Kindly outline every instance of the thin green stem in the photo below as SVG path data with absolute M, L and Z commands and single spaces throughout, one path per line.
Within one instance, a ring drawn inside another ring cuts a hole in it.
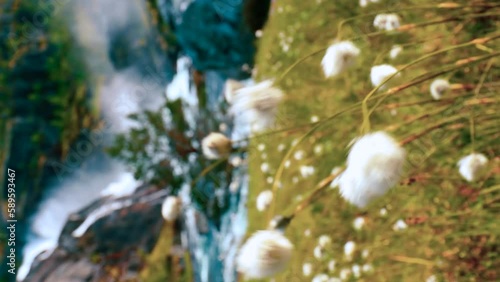
M 436 51 L 423 56 L 407 64 L 401 68 L 393 74 L 384 79 L 384 81 L 378 85 L 363 99 L 362 103 L 363 123 L 362 127 L 363 133 L 367 133 L 370 129 L 369 114 L 367 102 L 374 94 L 375 92 L 379 90 L 381 86 L 385 84 L 400 73 L 414 65 L 432 57 L 443 53 L 461 48 L 470 46 L 476 44 L 477 39 L 468 42 L 448 47 L 441 50 Z M 390 91 L 384 95 L 391 94 Z
M 394 94 L 412 86 L 414 86 L 431 79 L 439 76 L 446 73 L 462 68 L 466 65 L 477 63 L 484 60 L 500 55 L 500 51 L 492 54 L 486 55 L 475 60 L 467 62 L 467 63 L 459 65 L 455 65 L 449 66 L 440 71 L 436 72 L 429 73 L 425 76 L 421 74 L 417 79 L 405 84 L 390 89 L 382 95 L 381 99 L 379 99 L 373 107 L 368 113 L 369 117 L 381 103 L 390 95 Z
M 347 23 L 348 22 L 362 18 L 369 17 L 380 14 L 394 12 L 394 9 L 388 9 L 384 10 L 381 10 L 376 12 L 368 13 L 347 18 L 340 21 L 337 28 L 337 37 L 336 35 L 337 40 L 341 40 L 341 33 L 343 25 Z M 442 9 L 445 7 L 440 7 L 437 5 L 425 5 L 421 6 L 404 7 L 396 9 L 398 12 L 410 10 L 425 9 Z M 459 8 L 466 7 L 464 6 L 457 6 L 453 9 Z M 449 9 L 451 8 L 446 8 Z
M 287 223 L 287 225 L 302 211 L 312 203 L 313 203 L 315 199 L 329 187 L 330 183 L 336 179 L 342 172 L 343 171 L 340 171 L 335 174 L 332 174 L 322 180 L 317 184 L 315 189 L 303 200 L 297 205 L 289 215 L 284 217 Z
M 314 126 L 307 132 L 301 136 L 295 144 L 291 146 L 281 161 L 276 172 L 273 183 L 272 188 L 273 193 L 274 197 L 273 196 L 273 201 L 269 210 L 269 214 L 271 217 L 274 213 L 276 200 L 277 198 L 276 193 L 278 185 L 284 170 L 284 164 L 290 157 L 293 151 L 297 148 L 299 144 L 319 128 L 327 122 L 333 119 L 342 114 L 355 110 L 359 107 L 359 103 L 358 103 L 336 113 L 333 115 L 314 124 Z
M 474 110 L 475 106 L 471 104 L 470 117 L 470 128 L 471 148 L 471 153 L 475 153 L 475 139 L 476 131 L 474 119 Z M 478 85 L 477 86 L 474 91 L 474 95 L 477 97 L 479 94 L 480 90 L 483 85 L 487 75 L 493 63 L 494 59 L 490 59 L 481 77 Z
M 493 186 L 492 186 L 482 190 L 482 191 L 478 193 L 481 194 L 486 194 L 491 193 L 495 191 L 499 191 L 500 189 L 500 185 L 495 185 Z
M 288 73 L 295 67 L 299 64 L 307 59 L 325 51 L 330 47 L 328 46 L 329 47 L 322 48 L 306 55 L 295 62 L 286 69 L 278 79 L 277 82 L 281 82 Z

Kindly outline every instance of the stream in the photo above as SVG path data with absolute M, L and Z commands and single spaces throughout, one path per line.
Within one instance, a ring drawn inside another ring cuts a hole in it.
M 125 200 L 154 179 L 156 171 L 146 171 L 143 178 L 135 181 L 130 164 L 119 158 L 112 158 L 104 152 L 119 135 L 126 136 L 135 130 L 140 131 L 144 125 L 128 116 L 158 111 L 167 127 L 176 128 L 176 113 L 187 125 L 180 132 L 193 149 L 187 153 L 178 151 L 172 145 L 176 140 L 148 129 L 156 141 L 145 145 L 147 162 L 157 165 L 168 160 L 173 178 L 181 181 L 168 183 L 163 191 L 146 195 L 156 203 L 168 193 L 178 194 L 183 200 L 183 211 L 180 221 L 180 237 L 183 248 L 189 252 L 195 281 L 203 282 L 236 281 L 235 256 L 247 229 L 246 201 L 248 190 L 248 179 L 244 153 L 234 154 L 228 163 L 218 167 L 207 177 L 196 177 L 209 163 L 199 153 L 199 139 L 211 131 L 220 131 L 234 138 L 242 138 L 232 133 L 232 128 L 246 126 L 234 123 L 226 113 L 223 91 L 225 81 L 229 78 L 244 80 L 246 84 L 252 84 L 250 77 L 254 52 L 252 31 L 244 31 L 242 18 L 243 0 L 216 1 L 206 0 L 159 0 L 155 2 L 161 13 L 161 20 L 172 28 L 179 46 L 166 53 L 159 47 L 158 36 L 150 22 L 144 19 L 149 16 L 144 1 L 96 0 L 76 0 L 68 2 L 62 9 L 85 64 L 93 87 L 93 99 L 103 119 L 103 127 L 99 134 L 99 139 L 75 170 L 56 181 L 39 205 L 30 222 L 26 245 L 23 251 L 24 261 L 18 275 L 18 280 L 35 281 L 29 267 L 35 260 L 38 266 L 47 258 L 58 253 L 62 242 L 70 242 L 63 236 L 81 237 L 99 221 L 115 211 L 134 204 Z M 72 225 L 66 220 L 85 210 L 90 210 L 73 231 L 65 231 Z M 168 111 L 162 105 L 178 105 Z M 201 81 L 195 74 L 199 71 L 204 72 Z

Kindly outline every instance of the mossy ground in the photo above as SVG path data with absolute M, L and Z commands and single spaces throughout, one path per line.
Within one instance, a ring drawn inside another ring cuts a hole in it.
M 495 79 L 499 76 L 496 57 L 455 69 L 440 76 L 454 83 L 473 85 L 469 88 L 452 91 L 442 101 L 433 101 L 428 90 L 431 79 L 398 92 L 385 98 L 371 115 L 371 130 L 386 130 L 399 141 L 407 140 L 437 124 L 435 129 L 404 145 L 409 160 L 402 181 L 384 197 L 371 203 L 366 209 L 355 208 L 340 197 L 336 189 L 329 189 L 297 216 L 286 230 L 286 235 L 296 247 L 288 269 L 275 277 L 273 281 L 309 281 L 319 272 L 338 278 L 341 270 L 356 265 L 372 264 L 373 271 L 363 272 L 359 278 L 352 276 L 347 281 L 424 281 L 433 274 L 438 281 L 493 281 L 500 279 L 498 258 L 499 158 L 498 134 L 499 116 L 494 109 L 499 105 Z M 374 35 L 373 18 L 377 13 L 394 12 L 399 14 L 403 24 L 427 22 L 470 13 L 468 9 L 437 9 L 435 1 L 380 1 L 362 9 L 356 1 L 322 1 L 280 0 L 273 4 L 271 17 L 259 42 L 256 64 L 259 79 L 275 78 L 279 87 L 287 94 L 279 112 L 277 129 L 289 129 L 263 135 L 252 140 L 250 154 L 249 234 L 265 228 L 272 217 L 279 214 L 288 215 L 335 167 L 344 165 L 350 141 L 360 134 L 363 117 L 359 103 L 373 88 L 369 78 L 371 66 L 390 63 L 398 69 L 424 55 L 493 33 L 499 22 L 486 17 L 476 21 L 466 16 L 462 20 L 413 28 L 407 31 Z M 325 80 L 320 64 L 324 51 L 307 58 L 282 77 L 287 68 L 302 58 L 331 44 L 337 35 L 340 20 L 365 15 L 342 25 L 341 39 L 351 39 L 362 51 L 354 66 L 337 77 Z M 419 76 L 457 66 L 457 60 L 496 53 L 493 41 L 483 47 L 470 46 L 444 52 L 409 68 L 390 84 L 395 86 L 410 82 Z M 476 183 L 466 183 L 457 172 L 456 162 L 472 150 L 486 154 L 491 161 L 487 174 Z M 272 189 L 274 181 L 276 185 L 273 205 L 266 212 L 257 212 L 255 202 L 258 194 L 265 189 Z M 318 243 L 318 237 L 324 234 L 331 236 L 333 241 L 319 261 L 313 255 L 313 250 Z M 343 248 L 347 240 L 357 243 L 353 261 L 345 260 Z M 395 43 L 404 47 L 402 53 L 394 59 L 389 58 L 389 52 Z M 306 278 L 302 273 L 302 264 L 313 263 L 313 274 Z M 472 114 L 475 121 L 475 143 L 471 143 L 469 120 Z M 365 219 L 365 224 L 360 231 L 353 228 L 353 222 L 359 215 Z M 314 174 L 305 177 L 300 174 L 301 166 L 314 166 Z M 400 218 L 406 222 L 408 229 L 394 231 L 393 226 Z M 358 103 L 359 106 L 330 120 L 324 120 Z M 335 271 L 330 271 L 327 266 L 330 260 L 336 260 Z M 310 133 L 317 117 L 323 124 Z M 261 171 L 262 162 L 269 164 L 269 172 Z M 491 101 L 470 106 L 479 98 Z M 379 99 L 371 99 L 368 104 L 371 110 Z M 360 255 L 365 248 L 370 253 L 366 258 Z M 294 143 L 301 140 L 299 144 L 285 157 Z M 277 176 L 281 164 L 284 173 Z M 388 210 L 385 216 L 380 214 L 381 209 Z M 481 79 L 484 85 L 478 89 Z

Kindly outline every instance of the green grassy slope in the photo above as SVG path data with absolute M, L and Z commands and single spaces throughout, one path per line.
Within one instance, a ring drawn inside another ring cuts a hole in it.
M 375 108 L 375 104 L 386 91 L 379 91 L 368 103 L 369 109 L 375 109 L 370 119 L 372 131 L 386 130 L 399 141 L 405 140 L 408 162 L 401 183 L 382 198 L 373 202 L 365 209 L 359 209 L 349 204 L 338 195 L 337 189 L 328 189 L 296 217 L 287 229 L 286 235 L 295 245 L 294 257 L 286 271 L 275 277 L 275 281 L 310 281 L 317 273 L 325 273 L 332 277 L 339 277 L 342 269 L 352 269 L 352 265 L 372 264 L 373 271 L 363 272 L 359 278 L 351 276 L 345 281 L 424 281 L 433 274 L 438 281 L 494 281 L 499 278 L 498 246 L 499 170 L 499 134 L 500 116 L 495 109 L 498 105 L 498 39 L 479 45 L 473 44 L 438 54 L 408 68 L 396 79 L 391 81 L 391 86 L 403 85 L 435 72 L 450 70 L 438 77 L 448 78 L 452 84 L 461 84 L 440 101 L 433 101 L 429 92 L 430 79 L 389 95 Z M 456 1 L 461 5 L 474 7 L 438 8 L 435 1 L 380 1 L 362 9 L 356 1 L 324 1 L 280 0 L 273 5 L 270 19 L 263 32 L 256 61 L 259 79 L 274 78 L 286 94 L 285 102 L 280 109 L 277 128 L 285 129 L 253 139 L 250 154 L 249 234 L 266 226 L 270 219 L 277 214 L 289 214 L 335 167 L 344 165 L 350 141 L 360 134 L 363 120 L 360 103 L 373 88 L 369 80 L 371 66 L 388 63 L 399 69 L 422 56 L 478 38 L 498 35 L 498 7 L 478 7 L 476 2 Z M 355 66 L 335 78 L 325 79 L 320 64 L 325 49 L 338 35 L 341 21 L 354 17 L 341 25 L 341 40 L 351 39 L 362 51 Z M 455 163 L 473 149 L 486 155 L 490 160 L 488 171 L 478 182 L 468 183 L 460 177 Z M 401 32 L 378 33 L 372 24 L 375 15 L 384 11 L 399 13 L 402 24 L 425 23 Z M 260 191 L 272 188 L 275 182 L 275 201 L 269 210 L 261 213 L 256 210 L 255 201 Z M 323 233 L 332 237 L 332 243 L 319 261 L 313 255 L 313 251 Z M 344 243 L 354 241 L 357 247 L 352 261 L 348 261 L 343 254 Z M 389 53 L 395 43 L 404 47 L 398 58 L 391 59 Z M 305 262 L 313 263 L 313 274 L 307 278 L 302 274 L 302 267 Z M 365 224 L 360 231 L 353 228 L 353 222 L 359 215 L 365 219 Z M 300 173 L 303 166 L 314 166 L 314 174 L 305 177 Z M 408 225 L 407 229 L 395 231 L 392 226 L 401 219 Z M 474 120 L 475 142 L 471 142 L 470 117 Z M 335 271 L 328 270 L 329 260 L 336 260 Z M 282 76 L 292 64 L 306 57 L 298 65 Z M 263 163 L 270 164 L 268 173 L 260 170 Z M 326 119 L 354 106 L 353 110 L 342 113 L 331 120 Z M 437 24 L 432 22 L 449 18 L 457 20 Z M 311 133 L 316 118 L 322 125 Z M 480 60 L 463 65 L 460 59 Z M 381 215 L 380 209 L 386 209 L 387 215 Z M 301 142 L 289 152 L 293 143 Z M 370 253 L 363 258 L 363 249 Z

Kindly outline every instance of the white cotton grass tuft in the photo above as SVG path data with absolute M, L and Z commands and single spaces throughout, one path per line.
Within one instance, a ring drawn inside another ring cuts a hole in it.
M 396 14 L 378 14 L 374 19 L 373 26 L 380 30 L 392 31 L 395 30 L 400 27 L 400 19 L 398 15 Z
M 313 250 L 313 254 L 316 259 L 320 260 L 322 259 L 324 254 L 323 249 L 320 245 L 316 246 Z
M 239 251 L 236 261 L 238 271 L 250 279 L 263 279 L 274 275 L 285 269 L 292 256 L 293 248 L 292 244 L 284 235 L 277 231 L 271 230 L 261 230 L 253 234 L 244 244 Z
M 175 196 L 168 196 L 163 202 L 161 211 L 163 218 L 167 221 L 171 222 L 176 220 L 180 213 L 182 208 L 182 202 L 180 198 Z
M 400 19 L 398 15 L 394 14 L 387 14 L 386 17 L 386 21 L 385 30 L 390 31 L 395 30 L 400 27 Z
M 302 150 L 299 150 L 294 153 L 294 157 L 296 160 L 300 160 L 304 158 L 305 154 L 306 153 Z
M 387 209 L 386 208 L 382 208 L 381 210 L 380 208 L 379 215 L 384 217 L 385 216 L 387 215 Z
M 407 229 L 408 226 L 404 220 L 400 219 L 392 226 L 394 227 L 392 227 L 394 231 L 401 231 Z
M 265 163 L 262 163 L 260 167 L 262 172 L 265 173 L 269 172 L 270 168 L 269 164 L 267 162 L 263 162 Z
M 311 234 L 311 230 L 310 229 L 306 229 L 304 232 L 304 236 L 309 237 Z
M 427 277 L 425 281 L 426 282 L 436 282 L 438 281 L 435 275 L 430 275 L 432 276 Z
M 332 242 L 332 240 L 330 236 L 326 235 L 321 235 L 318 240 L 318 245 L 322 248 L 326 248 L 330 246 Z
M 447 81 L 449 80 L 441 79 L 437 79 L 433 81 L 430 86 L 430 91 L 431 95 L 434 99 L 435 100 L 440 100 L 445 93 L 450 89 L 450 83 Z
M 229 162 L 233 167 L 237 167 L 241 166 L 244 162 L 244 161 L 241 157 L 237 156 L 233 157 L 229 160 Z
M 343 268 L 340 272 L 339 275 L 341 280 L 344 281 L 348 279 L 351 275 L 352 273 L 351 269 L 347 268 Z
M 357 265 L 359 264 L 355 264 L 351 267 L 353 275 L 357 278 L 359 278 L 361 274 L 361 266 Z
M 232 103 L 233 102 L 236 91 L 244 87 L 244 84 L 236 80 L 232 79 L 227 79 L 224 86 L 224 95 L 225 99 L 228 103 Z
M 362 271 L 366 273 L 367 272 L 372 272 L 373 270 L 373 266 L 370 264 L 364 264 L 362 267 Z
M 315 275 L 313 279 L 312 278 L 311 282 L 328 282 L 329 280 L 329 276 L 327 274 L 321 273 L 316 275 Z
M 462 177 L 469 182 L 473 182 L 479 178 L 482 174 L 486 168 L 488 163 L 488 158 L 483 154 L 477 153 L 473 153 L 466 156 L 459 160 L 457 164 L 459 168 L 459 172 Z
M 273 197 L 273 192 L 270 190 L 263 190 L 258 196 L 256 202 L 256 206 L 258 211 L 262 212 L 266 210 L 270 205 L 272 203 Z
M 351 261 L 355 250 L 356 248 L 356 244 L 352 241 L 348 241 L 344 246 L 344 255 L 346 259 L 346 260 Z
M 313 265 L 310 263 L 304 263 L 302 267 L 303 275 L 306 277 L 310 276 L 312 274 L 313 270 Z
M 374 27 L 376 27 L 378 29 L 385 29 L 386 21 L 386 14 L 379 14 L 375 16 L 373 23 Z
M 266 182 L 269 184 L 272 184 L 274 180 L 274 178 L 270 176 L 266 178 Z
M 323 145 L 319 144 L 316 144 L 313 149 L 313 151 L 316 155 L 320 155 L 323 151 Z
M 353 225 L 354 229 L 359 230 L 361 230 L 365 223 L 365 221 L 364 217 L 356 217 L 354 221 L 353 220 Z
M 329 261 L 327 266 L 329 271 L 332 272 L 334 272 L 336 267 L 336 262 L 335 260 L 331 260 Z
M 277 112 L 277 108 L 283 99 L 284 95 L 282 91 L 273 85 L 273 80 L 266 80 L 251 86 L 244 87 L 236 91 L 231 103 L 230 112 L 232 115 L 236 116 L 238 120 L 241 119 L 250 126 L 252 132 L 259 132 L 268 129 L 274 125 L 275 116 Z
M 316 169 L 312 166 L 307 166 L 304 165 L 300 166 L 300 173 L 303 178 L 306 178 L 314 174 L 315 170 Z
M 403 50 L 403 48 L 399 45 L 393 45 L 389 53 L 389 57 L 392 59 L 395 59 Z
M 279 144 L 277 148 L 277 149 L 279 152 L 283 151 L 286 147 L 284 144 Z
M 327 78 L 339 75 L 342 72 L 352 65 L 354 64 L 356 57 L 358 57 L 361 51 L 350 41 L 341 41 L 333 44 L 328 48 L 323 58 L 321 63 L 325 77 Z
M 347 168 L 342 174 L 339 180 L 339 189 L 342 197 L 352 204 L 360 208 L 364 208 L 373 200 L 385 194 L 392 187 L 397 184 L 401 176 L 406 155 L 405 150 L 391 137 L 385 132 L 380 131 L 367 134 L 357 139 L 351 147 L 347 160 Z
M 368 6 L 369 3 L 378 3 L 379 0 L 359 0 L 359 6 L 363 7 L 363 8 L 367 6 Z
M 386 64 L 382 64 L 382 65 L 373 66 L 371 69 L 370 76 L 371 81 L 373 86 L 378 86 L 384 82 L 387 78 L 397 73 L 397 69 L 394 67 L 390 65 Z M 386 83 L 379 88 L 380 89 L 385 89 Z M 399 76 L 399 72 L 398 74 L 395 76 Z
M 202 149 L 204 156 L 208 159 L 219 159 L 226 158 L 230 155 L 232 148 L 232 144 L 231 140 L 224 135 L 220 133 L 212 132 L 202 140 Z

